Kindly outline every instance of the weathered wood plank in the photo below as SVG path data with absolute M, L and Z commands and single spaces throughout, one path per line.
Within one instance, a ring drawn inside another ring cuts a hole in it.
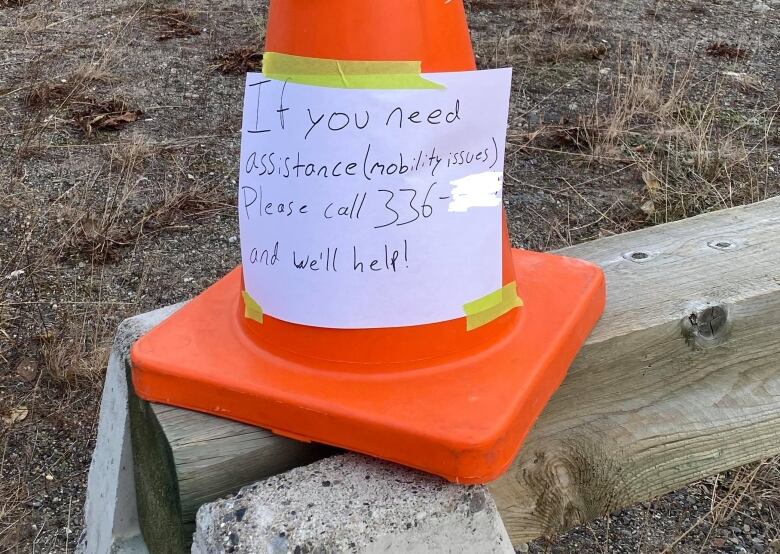
M 609 288 L 606 312 L 579 355 L 561 387 L 542 414 L 510 470 L 490 486 L 513 541 L 523 541 L 560 530 L 628 504 L 661 494 L 707 475 L 780 452 L 780 197 L 750 206 L 732 209 L 568 248 L 559 253 L 592 261 L 604 267 Z M 264 430 L 178 409 L 152 405 L 153 424 L 159 424 L 170 448 L 170 464 L 178 476 L 177 499 L 183 524 L 190 524 L 198 504 L 268 475 L 328 454 L 324 450 L 275 436 Z M 138 472 L 150 471 L 141 463 Z
M 662 494 L 710 474 L 780 452 L 780 198 L 577 246 L 560 252 L 600 263 L 607 275 L 608 299 L 605 315 L 578 356 L 564 382 L 539 419 L 510 471 L 490 487 L 513 540 L 525 540 L 564 529 L 618 508 Z
M 195 514 L 200 505 L 236 491 L 243 485 L 310 463 L 334 453 L 336 449 L 320 445 L 303 443 L 275 435 L 266 430 L 196 412 L 146 402 L 132 394 L 130 408 L 139 516 L 144 537 L 152 552 L 180 552 L 189 547 L 194 529 Z
M 178 479 L 183 520 L 191 523 L 199 506 L 220 496 L 235 491 L 237 484 L 245 484 L 245 474 L 260 475 L 258 479 L 286 471 L 290 468 L 315 461 L 333 453 L 335 449 L 322 446 L 303 443 L 277 436 L 266 430 L 203 414 L 155 404 L 153 408 L 161 427 L 165 430 L 174 459 Z

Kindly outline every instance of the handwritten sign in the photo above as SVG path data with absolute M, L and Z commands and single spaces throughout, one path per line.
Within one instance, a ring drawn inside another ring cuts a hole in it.
M 502 287 L 502 181 L 511 69 L 425 75 L 446 88 L 430 90 L 377 90 L 325 88 L 274 80 L 255 73 L 248 74 L 245 93 L 238 203 L 245 288 L 266 314 L 291 323 L 330 328 L 380 328 L 426 324 L 464 317 L 463 305 Z

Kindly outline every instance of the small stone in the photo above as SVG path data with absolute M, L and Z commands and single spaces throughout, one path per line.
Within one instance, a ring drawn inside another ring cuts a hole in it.
M 752 11 L 759 13 L 766 13 L 766 12 L 771 10 L 772 8 L 768 5 L 761 1 L 759 1 L 754 3 L 752 7 Z
M 516 547 L 516 551 L 521 553 L 525 553 L 529 552 L 529 547 L 527 543 L 521 543 Z

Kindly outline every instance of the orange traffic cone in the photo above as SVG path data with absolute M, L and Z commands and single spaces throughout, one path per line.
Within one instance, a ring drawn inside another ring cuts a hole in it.
M 503 289 L 497 292 L 496 305 L 479 325 L 469 326 L 465 318 L 420 326 L 373 329 L 332 329 L 292 324 L 269 316 L 251 317 L 252 302 L 244 303 L 241 268 L 237 268 L 140 340 L 132 348 L 133 383 L 138 394 L 145 399 L 201 411 L 268 428 L 283 436 L 335 445 L 415 467 L 463 483 L 485 482 L 497 477 L 508 467 L 537 416 L 562 380 L 571 361 L 602 312 L 605 295 L 603 274 L 597 267 L 577 260 L 511 249 L 504 224 L 503 257 Z M 268 22 L 266 51 L 315 58 L 370 61 L 421 61 L 423 72 L 469 71 L 475 68 L 462 0 L 338 0 L 272 0 Z M 524 306 L 499 301 L 520 297 Z

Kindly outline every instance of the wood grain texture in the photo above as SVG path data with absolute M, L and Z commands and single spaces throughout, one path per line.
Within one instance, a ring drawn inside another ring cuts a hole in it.
M 746 207 L 732 209 L 572 247 L 558 253 L 599 263 L 607 275 L 608 297 L 605 314 L 577 358 L 563 384 L 543 412 L 510 470 L 490 486 L 512 540 L 519 542 L 561 530 L 626 505 L 658 495 L 715 472 L 780 453 L 780 197 Z M 272 435 L 268 431 L 176 408 L 152 405 L 156 420 L 167 439 L 178 482 L 181 522 L 190 525 L 198 505 L 263 477 L 329 454 L 326 450 Z
M 267 430 L 200 413 L 144 401 L 132 393 L 130 407 L 138 510 L 141 529 L 150 551 L 176 553 L 189 551 L 195 526 L 195 514 L 201 505 L 223 496 L 236 493 L 242 486 L 331 455 L 338 450 L 326 446 L 303 443 L 275 435 Z
M 245 484 L 315 461 L 331 454 L 337 450 L 325 446 L 303 443 L 275 435 L 270 431 L 200 413 L 157 404 L 151 404 L 160 426 L 164 429 L 172 454 L 178 478 L 182 517 L 185 522 L 194 522 L 195 514 L 199 506 L 226 494 L 232 493 Z M 248 482 L 247 475 L 254 476 Z
M 627 505 L 662 494 L 710 474 L 780 452 L 780 199 L 720 212 L 565 249 L 561 253 L 596 262 L 606 271 L 608 299 L 604 316 L 581 351 L 563 383 L 542 414 L 509 472 L 490 487 L 513 541 L 522 541 L 559 531 Z

